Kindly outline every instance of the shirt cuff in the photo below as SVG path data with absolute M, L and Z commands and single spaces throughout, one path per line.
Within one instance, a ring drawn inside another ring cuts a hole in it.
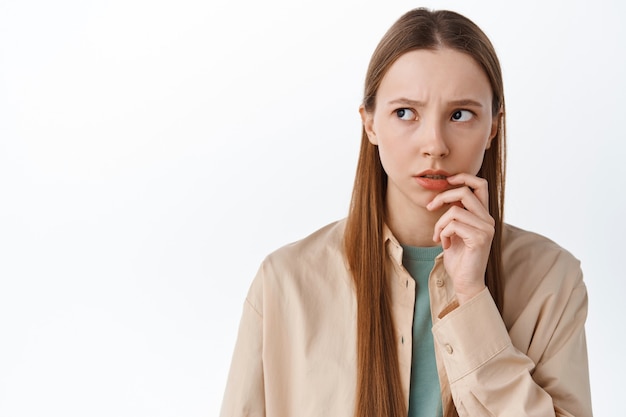
M 466 303 L 457 307 L 446 315 L 433 326 L 433 334 L 437 349 L 442 355 L 450 383 L 454 382 L 477 369 L 501 352 L 511 344 L 511 340 L 501 316 L 489 291 L 486 288 Z

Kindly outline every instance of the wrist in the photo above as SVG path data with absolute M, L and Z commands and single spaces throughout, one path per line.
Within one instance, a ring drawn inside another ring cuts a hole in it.
M 463 305 L 465 303 L 469 301 L 483 291 L 486 287 L 486 285 L 482 284 L 483 285 L 473 286 L 470 288 L 465 288 L 461 290 L 456 290 L 456 297 L 459 305 Z

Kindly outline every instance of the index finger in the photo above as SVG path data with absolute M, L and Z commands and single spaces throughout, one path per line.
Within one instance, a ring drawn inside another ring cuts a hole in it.
M 483 206 L 488 209 L 489 207 L 489 198 L 488 183 L 486 179 L 469 174 L 465 173 L 461 173 L 448 177 L 447 180 L 451 185 L 458 185 L 462 186 L 464 185 L 470 188 L 475 195 Z

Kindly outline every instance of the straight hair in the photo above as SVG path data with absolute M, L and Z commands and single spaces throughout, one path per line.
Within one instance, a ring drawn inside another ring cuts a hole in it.
M 357 377 L 355 417 L 398 417 L 407 415 L 407 399 L 403 398 L 397 351 L 397 337 L 391 311 L 391 298 L 386 266 L 388 256 L 383 239 L 383 225 L 385 221 L 385 199 L 388 179 L 380 160 L 377 146 L 370 143 L 363 127 L 353 192 L 344 237 L 345 252 L 355 286 L 357 305 Z M 375 110 L 377 92 L 383 78 L 390 66 L 402 55 L 412 50 L 449 48 L 469 55 L 482 67 L 489 80 L 493 92 L 492 111 L 493 117 L 500 117 L 497 133 L 486 152 L 478 176 L 487 180 L 489 188 L 489 211 L 495 222 L 495 230 L 485 274 L 485 283 L 501 313 L 503 306 L 503 294 L 501 278 L 501 242 L 502 238 L 505 174 L 505 108 L 501 68 L 494 47 L 480 28 L 466 17 L 451 11 L 431 11 L 421 8 L 408 12 L 395 22 L 383 37 L 372 55 L 366 76 L 363 105 L 367 113 Z M 445 416 L 458 416 L 453 399 L 443 399 Z M 449 387 L 442 386 L 442 392 L 450 392 Z

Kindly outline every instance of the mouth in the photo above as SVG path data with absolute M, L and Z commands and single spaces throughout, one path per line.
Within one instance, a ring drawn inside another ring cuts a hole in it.
M 417 183 L 424 189 L 432 191 L 440 192 L 448 189 L 450 185 L 447 180 L 450 175 L 448 172 L 440 170 L 425 170 L 414 177 Z
M 424 178 L 434 180 L 446 180 L 451 174 L 444 170 L 427 169 L 417 174 L 416 177 Z
M 424 178 L 436 180 L 446 180 L 447 178 L 447 176 L 438 174 L 425 174 L 427 175 L 422 175 L 419 177 Z

